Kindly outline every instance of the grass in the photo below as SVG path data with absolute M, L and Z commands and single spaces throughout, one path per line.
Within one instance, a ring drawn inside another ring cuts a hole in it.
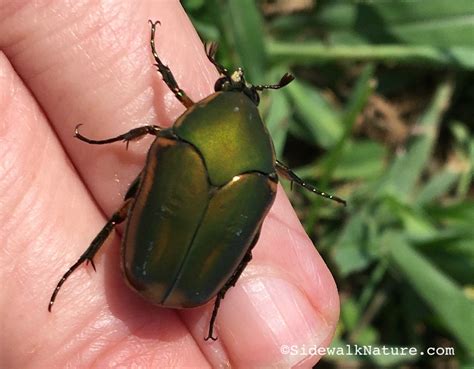
M 393 1 L 356 2 L 335 0 L 323 1 L 185 0 L 183 4 L 203 39 L 219 41 L 219 61 L 228 66 L 243 66 L 250 81 L 257 83 L 276 81 L 289 69 L 298 79 L 279 93 L 264 95 L 261 107 L 279 156 L 309 182 L 347 199 L 350 205 L 345 209 L 301 191 L 288 191 L 300 218 L 335 275 L 341 294 L 341 318 L 333 346 L 340 347 L 349 344 L 396 347 L 415 347 L 422 351 L 430 347 L 454 347 L 455 356 L 403 355 L 327 356 L 320 365 L 324 367 L 474 367 L 474 192 L 472 184 L 474 156 L 473 119 L 474 113 L 474 3 L 470 0 L 446 1 L 442 0 L 401 2 Z M 297 10 L 286 12 L 288 4 Z

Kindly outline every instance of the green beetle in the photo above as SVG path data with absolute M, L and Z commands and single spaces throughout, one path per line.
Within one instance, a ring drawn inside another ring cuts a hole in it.
M 214 339 L 213 329 L 220 303 L 228 289 L 234 285 L 252 257 L 251 252 L 258 239 L 262 223 L 275 198 L 278 180 L 278 174 L 320 195 L 345 204 L 345 200 L 319 191 L 301 180 L 289 168 L 277 161 L 270 136 L 258 113 L 259 91 L 266 89 L 279 89 L 294 80 L 290 74 L 285 74 L 277 85 L 251 85 L 245 82 L 243 71 L 239 69 L 232 74 L 214 60 L 216 45 L 212 43 L 206 51 L 209 61 L 214 64 L 221 76 L 215 83 L 215 93 L 196 104 L 180 89 L 169 68 L 162 63 L 155 49 L 154 38 L 157 22 L 151 22 L 151 47 L 157 68 L 165 82 L 178 99 L 187 109 L 169 130 L 152 125 L 139 127 L 119 136 L 104 140 L 92 140 L 81 135 L 76 126 L 75 137 L 90 144 L 106 144 L 118 141 L 128 142 L 150 133 L 156 137 L 148 153 L 145 167 L 127 191 L 123 205 L 109 220 L 84 253 L 69 269 L 60 280 L 51 297 L 48 308 L 50 312 L 61 286 L 72 272 L 84 262 L 90 262 L 94 268 L 93 257 L 116 225 L 128 219 L 121 247 L 122 270 L 128 284 L 135 291 L 153 304 L 173 308 L 186 308 L 200 306 L 216 297 L 206 340 Z

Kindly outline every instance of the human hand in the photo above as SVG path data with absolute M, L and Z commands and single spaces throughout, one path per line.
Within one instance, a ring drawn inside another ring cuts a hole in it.
M 339 302 L 336 288 L 329 271 L 302 228 L 281 188 L 272 209 L 264 222 L 261 237 L 253 252 L 253 259 L 235 287 L 228 291 L 219 311 L 216 326 L 218 342 L 205 341 L 212 304 L 196 309 L 178 311 L 152 306 L 129 290 L 123 281 L 119 266 L 120 228 L 106 243 L 94 260 L 98 273 L 83 265 L 65 284 L 51 314 L 46 310 L 50 294 L 65 270 L 79 257 L 113 212 L 119 208 L 128 185 L 142 168 L 144 157 L 151 142 L 149 138 L 130 143 L 128 152 L 123 145 L 90 146 L 73 138 L 74 125 L 83 122 L 82 132 L 89 137 L 107 138 L 144 124 L 170 125 L 184 109 L 165 85 L 153 66 L 149 46 L 149 18 L 162 21 L 155 38 L 161 58 L 169 65 L 181 86 L 195 102 L 211 93 L 217 73 L 207 59 L 201 42 L 177 1 L 151 2 L 73 3 L 55 2 L 42 5 L 10 1 L 0 9 L 0 74 L 0 276 L 3 283 L 0 340 L 0 366 L 10 368 L 171 367 L 268 367 L 311 366 L 320 358 L 281 354 L 280 345 L 324 346 L 330 343 L 338 317 Z

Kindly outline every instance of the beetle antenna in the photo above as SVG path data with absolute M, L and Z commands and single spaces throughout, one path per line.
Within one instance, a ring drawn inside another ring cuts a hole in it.
M 255 89 L 260 91 L 266 89 L 279 89 L 286 86 L 296 78 L 293 75 L 289 73 L 285 73 L 277 84 L 271 85 L 258 85 L 254 86 Z

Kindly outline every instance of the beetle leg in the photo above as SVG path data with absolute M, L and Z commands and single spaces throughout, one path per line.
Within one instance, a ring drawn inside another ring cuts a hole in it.
M 151 134 L 156 136 L 162 130 L 160 127 L 153 125 L 148 125 L 135 128 L 125 133 L 112 138 L 101 140 L 93 140 L 86 137 L 79 133 L 79 127 L 83 124 L 80 124 L 75 127 L 75 131 L 74 136 L 80 140 L 89 144 L 94 144 L 98 145 L 107 144 L 119 141 L 125 141 L 127 149 L 130 141 L 137 139 L 147 134 Z
M 217 337 L 214 337 L 213 334 L 214 326 L 217 315 L 218 310 L 220 306 L 221 301 L 224 297 L 225 292 L 221 292 L 226 288 L 224 286 L 223 290 L 219 291 L 219 293 L 217 294 L 212 313 L 209 325 L 208 334 L 205 338 L 205 341 L 208 341 L 210 338 L 213 342 L 217 340 Z
M 48 308 L 50 313 L 58 293 L 64 283 L 68 278 L 82 263 L 86 262 L 86 263 L 90 262 L 94 270 L 96 270 L 93 260 L 93 258 L 117 224 L 121 223 L 127 216 L 129 210 L 133 202 L 130 198 L 124 202 L 122 207 L 115 213 L 111 217 L 103 228 L 93 240 L 90 245 L 80 257 L 68 270 L 59 281 L 51 296 Z
M 235 286 L 236 283 L 252 258 L 252 254 L 251 252 L 258 240 L 260 235 L 261 227 L 255 236 L 249 249 L 235 271 L 223 287 L 217 294 L 209 325 L 208 335 L 205 339 L 206 341 L 210 339 L 214 341 L 218 338 L 213 336 L 214 325 L 220 305 L 221 301 L 224 297 L 226 293 L 230 288 Z
M 221 301 L 224 297 L 226 292 L 232 287 L 234 287 L 237 281 L 245 268 L 252 258 L 251 250 L 249 250 L 242 261 L 239 265 L 234 273 L 221 290 L 217 294 L 209 325 L 208 335 L 205 338 L 206 341 L 210 339 L 214 341 L 218 338 L 213 336 L 214 325 L 220 305 Z
M 151 28 L 151 37 L 150 41 L 152 53 L 155 61 L 155 65 L 162 76 L 163 80 L 174 94 L 179 101 L 187 108 L 191 107 L 194 103 L 178 85 L 170 69 L 164 64 L 162 62 L 159 57 L 155 47 L 155 37 L 156 25 L 161 23 L 158 21 L 154 22 L 150 20 Z
M 346 201 L 338 197 L 319 190 L 309 184 L 305 182 L 300 178 L 289 168 L 278 160 L 276 162 L 276 168 L 278 173 L 285 178 L 289 180 L 293 183 L 294 182 L 304 188 L 308 190 L 321 196 L 337 202 L 341 203 L 346 207 Z
M 228 70 L 215 60 L 215 55 L 217 51 L 218 44 L 215 42 L 210 42 L 205 44 L 205 51 L 209 61 L 213 64 L 219 73 L 220 74 L 225 76 L 230 77 Z
M 131 198 L 134 198 L 138 190 L 139 186 L 141 182 L 142 177 L 142 173 L 140 173 L 134 180 L 130 185 L 125 195 L 124 200 L 127 200 Z

